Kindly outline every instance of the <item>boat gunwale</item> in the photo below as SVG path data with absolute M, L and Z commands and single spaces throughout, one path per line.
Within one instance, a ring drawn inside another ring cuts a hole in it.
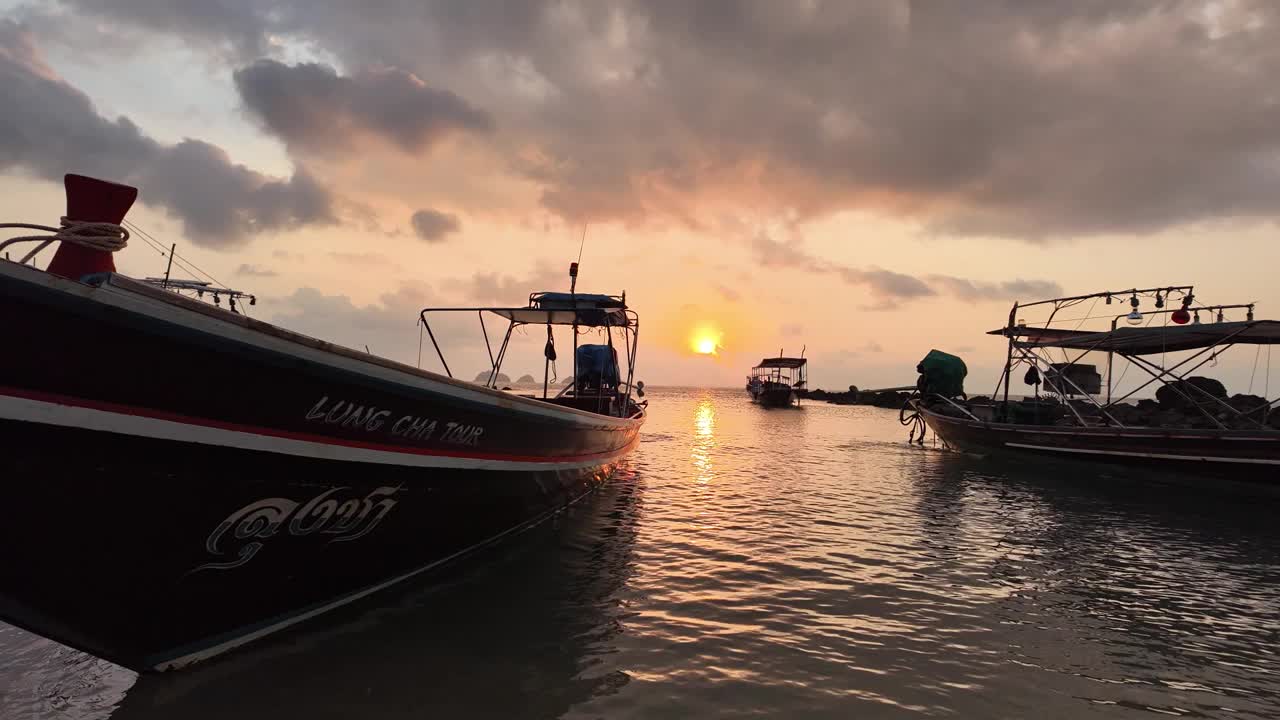
M 106 302 L 94 294 L 106 289 L 161 303 L 181 311 L 185 310 L 257 334 L 361 364 L 398 372 L 414 378 L 444 385 L 461 392 L 461 400 L 497 402 L 514 410 L 563 416 L 564 421 L 589 420 L 615 427 L 625 427 L 643 422 L 647 414 L 644 406 L 628 417 L 610 416 L 473 384 L 369 353 L 365 353 L 300 333 L 152 286 L 119 273 L 106 273 L 87 276 L 82 280 L 64 278 L 33 267 L 6 260 L 0 262 L 0 275 L 103 305 L 142 315 L 157 322 L 169 322 L 134 309 Z M 411 383 L 399 382 L 409 388 L 426 389 Z M 256 346 L 268 353 L 272 350 Z
M 1227 430 L 1203 428 L 1159 428 L 1148 426 L 1115 427 L 1109 426 L 1090 427 L 1046 426 L 973 420 L 937 413 L 918 400 L 912 400 L 913 406 L 929 418 L 935 418 L 949 424 L 994 431 L 1062 435 L 1074 435 L 1098 437 L 1111 437 L 1224 440 L 1237 441 L 1280 441 L 1280 429 Z

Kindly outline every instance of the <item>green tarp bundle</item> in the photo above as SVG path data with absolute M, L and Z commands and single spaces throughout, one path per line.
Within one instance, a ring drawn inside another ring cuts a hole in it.
M 917 370 L 920 374 L 918 386 L 922 394 L 936 394 L 951 398 L 964 395 L 963 382 L 967 374 L 967 367 L 961 358 L 933 348 L 917 366 Z

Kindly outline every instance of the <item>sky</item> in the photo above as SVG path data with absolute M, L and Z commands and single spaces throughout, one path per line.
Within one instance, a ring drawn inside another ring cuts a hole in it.
M 980 0 L 958 3 L 908 1 L 448 0 L 53 0 L 0 2 L 0 213 L 10 221 L 54 223 L 64 208 L 60 177 L 72 171 L 134 184 L 141 195 L 129 219 L 229 286 L 256 293 L 255 317 L 412 364 L 418 362 L 417 310 L 426 306 L 522 304 L 530 291 L 568 289 L 567 266 L 581 254 L 580 291 L 625 293 L 641 319 L 638 378 L 652 384 L 738 385 L 761 356 L 806 352 L 813 387 L 911 385 L 916 362 L 933 347 L 960 355 L 969 363 L 971 393 L 994 386 L 1005 346 L 983 332 L 1003 324 L 1013 301 L 1131 287 L 1194 284 L 1202 302 L 1259 302 L 1259 316 L 1275 315 L 1280 183 L 1280 5 L 1258 1 Z M 432 324 L 455 374 L 469 379 L 488 365 L 480 329 L 473 317 Z M 1267 354 L 1242 347 L 1209 370 L 1238 392 L 1266 383 Z M 541 376 L 543 330 L 518 336 L 505 372 Z M 135 239 L 116 261 L 128 275 L 161 275 L 165 259 Z M 715 354 L 694 353 L 699 338 L 715 338 Z M 421 366 L 440 370 L 429 348 Z

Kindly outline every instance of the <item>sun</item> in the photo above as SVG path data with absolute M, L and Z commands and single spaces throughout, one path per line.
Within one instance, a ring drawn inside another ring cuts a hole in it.
M 695 331 L 692 336 L 690 346 L 693 352 L 700 355 L 717 355 L 721 347 L 720 342 L 720 333 L 707 329 L 703 328 Z

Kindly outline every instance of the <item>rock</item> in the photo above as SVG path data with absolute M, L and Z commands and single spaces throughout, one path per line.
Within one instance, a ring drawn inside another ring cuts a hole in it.
M 481 371 L 476 377 L 474 381 L 476 383 L 483 384 L 487 382 L 492 371 Z M 500 384 L 510 384 L 511 380 L 507 374 L 499 373 L 495 381 Z
M 852 395 L 857 395 L 859 391 L 858 387 L 855 385 L 850 385 L 848 389 L 848 393 Z
M 525 374 L 516 380 L 516 384 L 535 384 L 537 381 L 533 376 L 529 374 Z
M 1160 405 L 1156 400 L 1145 398 L 1138 401 L 1136 405 L 1137 409 L 1145 413 L 1152 413 L 1159 410 Z
M 1237 394 L 1230 397 L 1227 402 L 1232 408 L 1251 417 L 1260 418 L 1264 411 L 1267 405 L 1266 399 L 1260 396 L 1241 394 Z
M 1156 398 L 1161 408 L 1170 409 L 1192 409 L 1192 403 L 1188 402 L 1188 397 L 1198 405 L 1214 404 L 1205 393 L 1224 400 L 1228 397 L 1223 384 L 1215 379 L 1200 376 L 1196 376 L 1182 380 L 1174 381 L 1166 385 L 1162 385 L 1156 392 Z

